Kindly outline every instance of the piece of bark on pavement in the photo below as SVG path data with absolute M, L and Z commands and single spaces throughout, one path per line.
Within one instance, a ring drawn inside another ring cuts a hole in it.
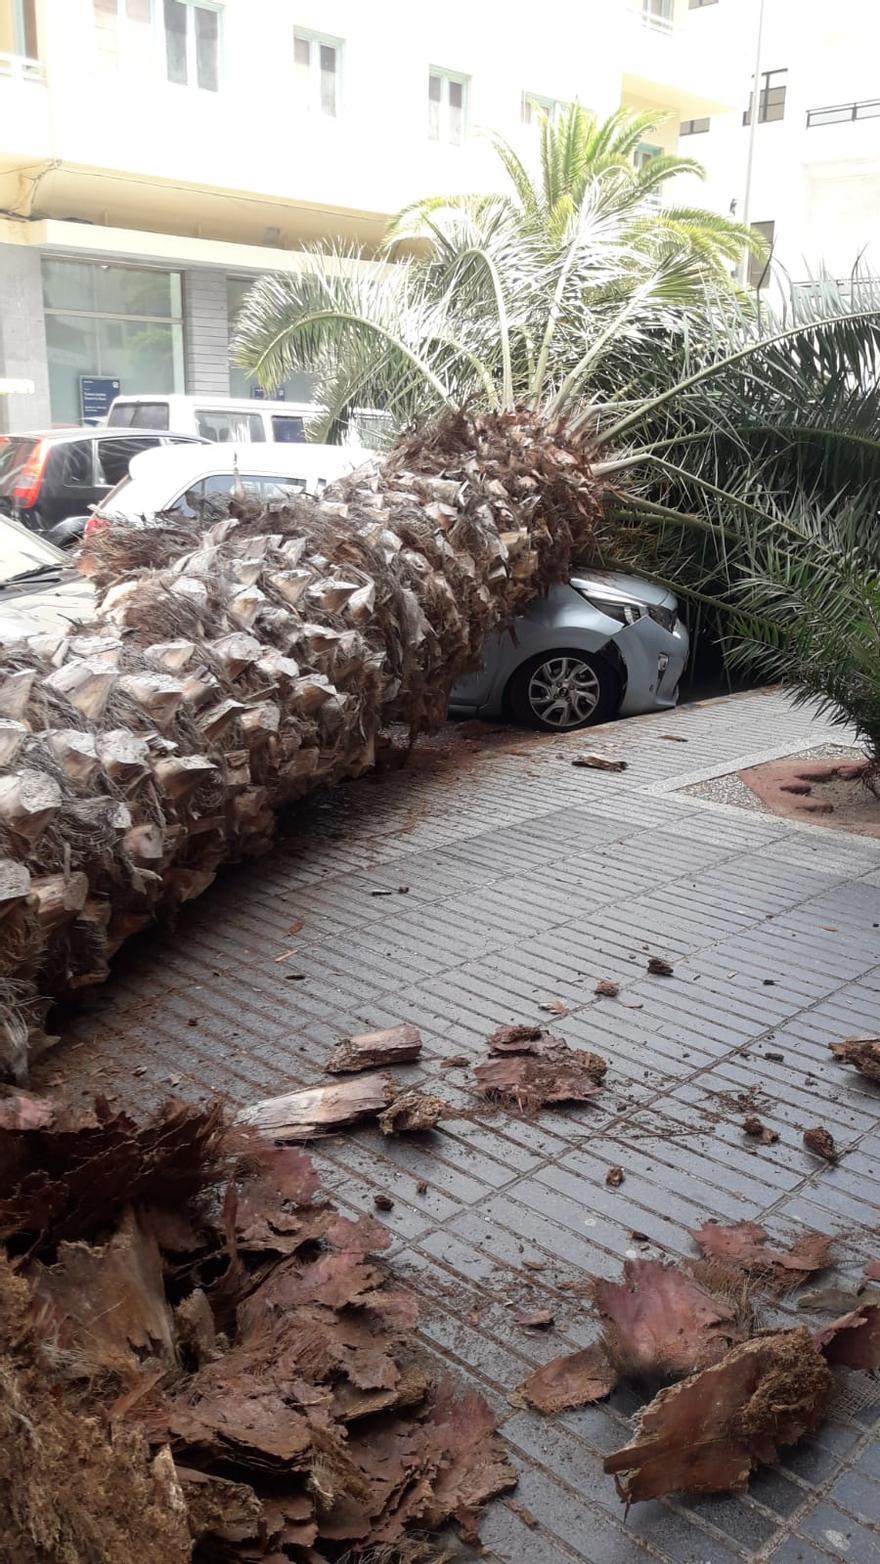
M 591 753 L 575 757 L 571 762 L 572 766 L 579 768 L 586 768 L 612 772 L 622 772 L 628 768 L 628 763 L 622 759 L 609 757 L 599 754 Z
M 516 1396 L 536 1410 L 548 1414 L 584 1406 L 608 1396 L 615 1387 L 619 1375 L 611 1364 L 601 1343 L 597 1343 L 574 1353 L 563 1355 L 543 1365 L 527 1377 L 517 1388 Z
M 378 1122 L 383 1135 L 425 1132 L 434 1129 L 447 1106 L 444 1101 L 430 1094 L 413 1090 L 398 1095 L 379 1116 Z
M 779 1137 L 778 1133 L 767 1126 L 755 1115 L 747 1115 L 743 1122 L 743 1129 L 750 1138 L 756 1139 L 764 1144 L 772 1144 L 778 1141 Z
M 552 1311 L 548 1309 L 540 1309 L 520 1312 L 513 1317 L 513 1324 L 524 1328 L 545 1329 L 554 1325 L 555 1317 Z
M 534 1047 L 546 1034 L 541 1026 L 530 1024 L 507 1024 L 497 1028 L 487 1040 L 489 1051 L 494 1054 L 508 1053 L 535 1052 Z
M 603 997 L 617 997 L 620 991 L 619 985 L 611 980 L 607 979 L 600 979 L 597 983 L 594 989 L 594 994 Z
M 816 1331 L 813 1337 L 815 1345 L 829 1363 L 874 1373 L 880 1368 L 880 1304 L 867 1299 L 858 1303 L 853 1310 Z
M 850 1039 L 829 1045 L 832 1053 L 843 1062 L 851 1065 L 867 1078 L 880 1083 L 880 1039 Z
M 414 1061 L 420 1056 L 422 1044 L 418 1029 L 409 1023 L 403 1023 L 392 1028 L 348 1037 L 342 1040 L 329 1059 L 326 1066 L 327 1071 L 334 1074 L 351 1073 Z
M 674 976 L 674 969 L 670 962 L 663 957 L 653 956 L 648 959 L 647 966 L 647 970 L 650 975 L 669 977 Z
M 373 1073 L 269 1098 L 242 1110 L 239 1116 L 241 1122 L 279 1141 L 307 1140 L 327 1133 L 334 1129 L 380 1112 L 393 1100 L 394 1088 L 387 1074 Z
M 806 1232 L 787 1250 L 775 1250 L 767 1246 L 768 1235 L 763 1227 L 754 1223 L 744 1222 L 727 1225 L 707 1220 L 701 1228 L 688 1230 L 705 1255 L 734 1264 L 764 1281 L 777 1290 L 785 1291 L 797 1286 L 828 1266 L 831 1260 L 832 1238 L 816 1232 Z
M 803 1132 L 803 1142 L 806 1148 L 824 1160 L 835 1164 L 840 1157 L 832 1136 L 826 1128 L 820 1126 L 808 1129 Z
M 621 1375 L 651 1378 L 681 1377 L 716 1362 L 742 1339 L 743 1331 L 737 1312 L 729 1301 L 713 1293 L 679 1268 L 653 1259 L 626 1260 L 621 1283 L 597 1279 L 592 1288 L 593 1302 L 603 1321 L 603 1336 L 608 1356 Z
M 614 1475 L 619 1495 L 627 1504 L 677 1493 L 741 1492 L 747 1485 L 749 1475 L 758 1465 L 774 1463 L 779 1447 L 792 1444 L 818 1428 L 825 1417 L 832 1384 L 831 1373 L 804 1326 L 787 1331 L 765 1333 L 733 1348 L 717 1363 L 662 1391 L 638 1414 L 632 1443 L 604 1459 L 604 1471 Z
M 552 1049 L 538 1055 L 514 1055 L 492 1059 L 476 1067 L 474 1073 L 480 1095 L 490 1099 L 499 1099 L 516 1105 L 522 1112 L 531 1113 L 547 1103 L 586 1101 L 598 1093 L 608 1064 L 599 1056 L 568 1048 L 563 1044 L 558 1044 Z

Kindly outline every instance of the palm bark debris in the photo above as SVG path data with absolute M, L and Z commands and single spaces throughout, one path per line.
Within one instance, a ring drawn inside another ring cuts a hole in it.
M 19 1093 L 0 1119 L 0 1162 L 8 1176 L 0 1280 L 2 1432 L 0 1512 L 6 1545 L 21 1564 L 83 1564 L 98 1557 L 185 1564 L 194 1541 L 231 1564 L 267 1554 L 311 1561 L 338 1556 L 338 1548 L 402 1547 L 409 1531 L 434 1532 L 453 1520 L 474 1539 L 483 1502 L 516 1482 L 494 1435 L 494 1417 L 480 1396 L 431 1382 L 413 1350 L 418 1301 L 397 1288 L 376 1255 L 390 1239 L 373 1217 L 343 1218 L 320 1192 L 314 1168 L 301 1150 L 276 1146 L 223 1117 L 222 1110 L 170 1104 L 144 1125 L 103 1110 L 75 1114 Z M 34 1176 L 45 1159 L 62 1177 L 49 1189 Z M 119 1543 L 136 1514 L 139 1520 L 130 1550 Z

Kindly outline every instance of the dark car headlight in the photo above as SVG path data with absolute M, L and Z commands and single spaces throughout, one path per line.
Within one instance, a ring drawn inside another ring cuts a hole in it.
M 580 588 L 575 588 L 583 598 L 599 611 L 625 625 L 634 624 L 646 616 L 650 617 L 665 630 L 670 633 L 674 632 L 677 620 L 677 612 L 675 608 L 637 603 L 592 596 Z
M 677 619 L 677 609 L 661 606 L 651 605 L 647 607 L 647 614 L 665 630 L 672 634 L 675 630 Z
M 590 596 L 588 592 L 577 586 L 575 590 L 588 602 L 600 612 L 624 625 L 636 623 L 643 615 L 644 610 L 641 604 Z

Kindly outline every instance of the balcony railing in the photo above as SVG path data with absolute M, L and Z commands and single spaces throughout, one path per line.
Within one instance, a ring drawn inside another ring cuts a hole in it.
M 0 52 L 0 78 L 10 78 L 26 82 L 44 83 L 46 79 L 45 66 L 39 61 L 15 54 Z
M 880 99 L 860 101 L 808 110 L 806 117 L 806 124 L 808 128 L 875 118 L 880 118 Z

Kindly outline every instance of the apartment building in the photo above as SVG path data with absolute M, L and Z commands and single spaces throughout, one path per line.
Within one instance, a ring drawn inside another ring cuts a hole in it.
M 0 0 L 0 380 L 30 380 L 33 393 L 0 397 L 0 429 L 76 421 L 112 389 L 254 394 L 227 354 L 231 321 L 252 278 L 268 270 L 295 270 L 309 264 L 304 246 L 335 237 L 376 251 L 389 216 L 421 193 L 489 188 L 499 175 L 484 129 L 498 130 L 527 150 L 536 141 L 538 114 L 577 98 L 603 115 L 621 103 L 664 110 L 669 118 L 639 159 L 685 144 L 712 165 L 704 198 L 724 212 L 742 192 L 754 0 L 549 0 L 537 11 L 518 0 L 448 0 L 440 7 L 415 6 L 402 0 L 163 0 Z M 761 122 L 753 217 L 787 227 L 760 144 L 775 125 Z M 766 64 L 792 70 L 785 106 L 795 103 L 795 67 L 780 37 Z M 814 105 L 852 95 L 845 74 Z M 280 390 L 292 399 L 308 394 L 308 384 L 297 378 Z

